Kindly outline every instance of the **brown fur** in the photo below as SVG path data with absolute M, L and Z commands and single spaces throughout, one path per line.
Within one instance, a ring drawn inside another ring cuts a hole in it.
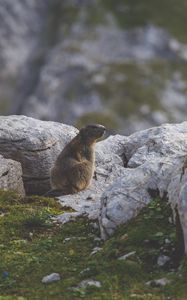
M 62 195 L 73 194 L 85 189 L 89 186 L 94 173 L 95 163 L 95 144 L 98 138 L 102 136 L 105 131 L 105 127 L 101 125 L 89 125 L 81 129 L 77 136 L 70 141 L 58 156 L 54 166 L 51 170 L 51 175 L 50 177 L 52 190 L 47 193 L 46 196 L 57 196 Z

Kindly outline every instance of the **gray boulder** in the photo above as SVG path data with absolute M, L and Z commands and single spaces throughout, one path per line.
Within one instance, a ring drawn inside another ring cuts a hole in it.
M 187 195 L 186 191 L 187 187 L 186 173 L 187 141 L 187 122 L 174 125 L 168 124 L 138 132 L 130 136 L 121 139 L 121 148 L 126 161 L 126 167 L 122 175 L 111 185 L 105 190 L 101 198 L 100 224 L 101 234 L 104 239 L 111 235 L 117 226 L 125 223 L 130 219 L 136 216 L 141 209 L 150 202 L 154 195 L 159 195 L 164 201 L 168 198 L 173 209 L 174 217 L 177 210 L 183 231 L 185 244 L 185 250 L 187 253 Z M 115 137 L 111 137 L 110 142 L 115 144 Z
M 26 194 L 42 194 L 50 189 L 49 175 L 49 171 L 57 156 L 65 145 L 75 136 L 78 130 L 70 126 L 52 122 L 41 121 L 31 118 L 23 116 L 10 116 L 6 117 L 0 116 L 0 153 L 6 158 L 10 158 L 21 163 L 23 171 L 23 178 Z
M 5 159 L 1 154 L 0 157 L 0 189 L 7 190 L 12 190 L 23 196 L 25 195 L 22 178 L 22 171 L 21 164 L 18 162 L 14 161 L 10 159 Z

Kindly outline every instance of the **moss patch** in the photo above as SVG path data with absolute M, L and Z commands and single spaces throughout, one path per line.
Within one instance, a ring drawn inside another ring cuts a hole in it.
M 153 300 L 170 299 L 186 300 L 187 288 L 187 262 L 185 258 L 178 268 L 175 256 L 175 228 L 168 220 L 171 216 L 171 212 L 168 206 L 158 199 L 154 201 L 134 220 L 127 225 L 119 227 L 114 236 L 104 243 L 98 239 L 99 231 L 93 228 L 87 219 L 81 218 L 62 226 L 51 222 L 51 216 L 64 212 L 61 206 L 53 199 L 38 197 L 22 199 L 10 192 L 0 192 L 0 253 L 1 257 L 0 266 L 0 300 L 27 299 L 57 299 L 70 300 L 77 299 L 106 300 L 141 299 Z M 156 279 L 166 277 L 171 280 L 171 284 L 161 288 L 148 287 L 144 284 L 149 280 Z M 54 272 L 61 274 L 61 281 L 47 285 L 41 283 L 42 277 Z M 90 287 L 86 288 L 77 288 L 78 284 L 84 279 L 93 279 L 101 282 L 101 288 Z M 171 258 L 170 262 L 162 268 L 158 266 L 156 262 L 159 255 L 163 253 Z M 132 251 L 136 252 L 126 260 L 119 260 L 118 258 Z M 91 254 L 94 247 L 101 247 L 100 251 L 92 255 Z

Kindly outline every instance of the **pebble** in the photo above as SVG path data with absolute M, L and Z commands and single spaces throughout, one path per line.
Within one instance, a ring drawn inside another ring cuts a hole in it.
M 146 294 L 139 295 L 141 294 L 134 294 L 136 293 L 132 294 L 131 293 L 130 298 L 137 298 L 138 300 L 143 299 L 145 299 L 146 295 L 147 297 L 151 297 L 154 296 L 150 293 Z
M 162 279 L 153 280 L 146 282 L 146 285 L 154 287 L 162 287 L 170 283 L 171 281 L 169 279 L 165 278 L 160 278 Z
M 91 256 L 102 250 L 102 248 L 100 247 L 96 247 L 94 249 L 93 247 L 93 251 L 90 253 L 90 257 Z
M 90 270 L 89 266 L 88 268 L 84 269 L 80 272 L 81 275 L 86 273 L 90 271 Z
M 79 283 L 78 287 L 81 288 L 85 288 L 89 286 L 93 286 L 99 288 L 101 287 L 101 283 L 98 281 L 97 281 L 90 279 L 86 279 L 88 280 L 83 280 L 83 281 Z
M 137 251 L 133 251 L 131 252 L 130 252 L 118 258 L 118 260 L 125 260 L 129 257 L 135 254 L 136 252 Z
M 51 273 L 51 274 L 44 277 L 43 276 L 42 283 L 44 283 L 46 284 L 58 281 L 61 279 L 59 273 Z
M 160 255 L 157 260 L 157 264 L 160 266 L 164 266 L 170 259 L 170 257 L 165 255 Z

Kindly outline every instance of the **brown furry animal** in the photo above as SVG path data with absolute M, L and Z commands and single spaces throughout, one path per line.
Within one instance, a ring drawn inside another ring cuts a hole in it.
M 69 142 L 58 156 L 54 166 L 51 170 L 50 178 L 52 190 L 51 190 L 44 195 L 48 197 L 53 197 L 62 195 L 73 194 L 85 189 L 89 186 L 94 173 L 95 163 L 95 144 L 97 140 L 103 135 L 105 131 L 105 127 L 97 124 L 88 125 L 80 130 L 80 132 Z

